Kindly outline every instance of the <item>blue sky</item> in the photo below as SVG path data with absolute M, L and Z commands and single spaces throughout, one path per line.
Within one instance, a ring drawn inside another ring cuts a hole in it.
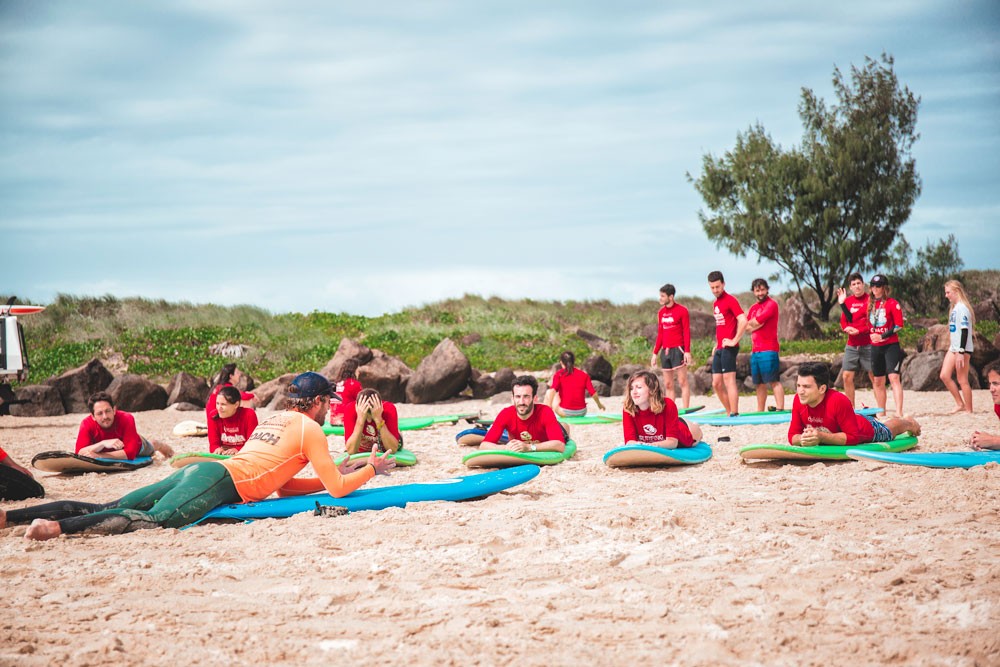
M 516 298 L 633 301 L 654 297 L 660 284 L 672 281 L 680 293 L 708 296 L 705 273 L 720 268 L 737 292 L 775 267 L 718 250 L 705 237 L 697 218 L 702 202 L 684 174 L 698 174 L 704 153 L 719 155 L 733 147 L 736 135 L 758 120 L 785 148 L 799 143 L 802 131 L 796 110 L 803 86 L 832 101 L 831 73 L 888 51 L 901 81 L 922 98 L 915 155 L 924 191 L 903 231 L 913 247 L 954 233 L 967 268 L 1000 268 L 1000 5 L 994 1 L 744 2 L 488 2 L 278 2 L 211 0 L 164 3 L 110 0 L 95 3 L 0 1 L 0 291 L 43 302 L 58 294 L 138 296 L 226 304 L 252 303 L 276 312 L 326 310 L 374 315 L 466 293 Z

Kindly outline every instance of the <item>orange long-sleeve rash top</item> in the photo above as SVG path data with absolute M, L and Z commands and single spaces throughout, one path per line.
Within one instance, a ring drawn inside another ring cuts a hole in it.
M 276 491 L 292 494 L 325 490 L 335 497 L 342 497 L 356 490 L 376 475 L 373 468 L 368 466 L 343 476 L 329 454 L 326 437 L 319 424 L 301 413 L 286 411 L 277 414 L 260 423 L 238 454 L 220 463 L 227 468 L 242 499 L 247 502 L 262 500 Z M 310 462 L 318 478 L 292 478 Z

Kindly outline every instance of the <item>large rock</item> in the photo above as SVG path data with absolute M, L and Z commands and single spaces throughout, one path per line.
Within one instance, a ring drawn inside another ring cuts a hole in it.
M 351 339 L 345 337 L 341 339 L 337 350 L 331 359 L 319 372 L 333 382 L 339 381 L 342 365 L 348 360 L 355 360 L 359 367 L 370 362 L 373 358 L 373 353 L 371 349 Z
M 496 394 L 496 382 L 493 376 L 483 373 L 476 369 L 472 369 L 469 382 L 469 387 L 471 390 L 471 395 L 473 399 L 486 399 Z
M 254 394 L 258 405 L 272 407 L 271 404 L 276 398 L 282 398 L 287 387 L 297 374 L 293 373 L 287 373 L 269 381 L 265 382 L 255 389 Z M 283 401 L 279 407 L 273 407 L 273 409 L 284 409 Z
M 18 388 L 15 393 L 17 401 L 29 401 L 25 403 L 14 404 L 9 407 L 11 416 L 32 417 L 39 417 L 63 415 L 65 411 L 60 393 L 55 387 L 48 385 L 26 385 Z
M 599 380 L 594 380 L 593 384 L 597 395 L 603 397 L 611 397 L 611 389 L 610 384 L 604 382 Z
M 936 324 L 928 329 L 927 333 L 917 342 L 917 352 L 942 351 L 950 350 L 950 335 L 947 324 Z M 986 365 L 1000 356 L 1000 352 L 993 343 L 976 330 L 973 334 L 973 352 L 970 356 L 970 362 L 974 368 L 981 370 Z
M 167 393 L 167 405 L 172 405 L 184 402 L 204 407 L 210 392 L 207 382 L 203 378 L 197 377 L 185 372 L 178 372 L 171 380 L 166 389 Z
M 713 389 L 712 380 L 711 366 L 705 365 L 694 370 L 693 372 L 689 369 L 688 377 L 689 383 L 689 388 L 691 395 L 707 395 Z
M 446 400 L 455 396 L 468 384 L 471 372 L 471 365 L 467 357 L 450 338 L 445 338 L 435 348 L 430 355 L 424 358 L 410 378 L 406 386 L 406 398 L 409 403 L 420 404 L 431 403 Z
M 134 374 L 127 374 L 115 378 L 107 389 L 112 398 L 117 409 L 132 412 L 151 410 L 161 410 L 166 408 L 168 395 L 163 387 L 141 376 Z
M 584 361 L 582 368 L 591 378 L 595 382 L 601 382 L 605 384 L 610 385 L 613 379 L 613 368 L 610 362 L 601 355 L 592 355 Z
M 612 379 L 611 392 L 611 396 L 621 396 L 625 394 L 629 377 L 634 373 L 647 368 L 646 366 L 634 364 L 625 364 L 617 368 Z
M 576 335 L 583 339 L 591 349 L 599 353 L 606 354 L 612 354 L 616 351 L 616 347 L 608 341 L 592 333 L 582 329 L 577 329 Z
M 942 351 L 929 351 L 908 355 L 904 361 L 901 370 L 902 385 L 904 390 L 927 391 L 944 391 L 945 387 L 940 378 L 940 372 L 946 352 Z M 973 389 L 980 389 L 978 374 L 970 366 L 968 369 L 970 384 Z
M 938 351 L 940 350 L 947 351 L 950 345 L 950 336 L 947 324 L 935 324 L 927 328 L 927 332 L 917 342 L 917 352 Z
M 108 369 L 97 359 L 92 359 L 89 363 L 68 371 L 59 376 L 47 379 L 43 384 L 55 387 L 60 394 L 65 413 L 70 414 L 81 413 L 85 414 L 89 412 L 87 401 L 91 394 L 108 389 L 114 378 Z
M 780 340 L 803 340 L 817 338 L 822 334 L 820 328 L 801 300 L 796 294 L 787 299 L 779 314 L 778 336 Z
M 689 310 L 690 334 L 692 340 L 709 337 L 714 339 L 716 330 L 716 322 L 713 314 L 701 311 Z
M 511 392 L 516 375 L 512 369 L 506 367 L 498 370 L 494 373 L 494 379 L 496 383 L 495 391 L 498 393 L 506 393 Z
M 655 345 L 659 330 L 659 326 L 658 323 L 651 323 L 644 326 L 641 331 L 641 334 L 651 348 Z
M 977 321 L 986 320 L 1000 320 L 1000 295 L 991 291 L 988 296 L 973 306 L 973 311 Z
M 358 369 L 358 379 L 363 387 L 377 390 L 383 399 L 392 402 L 404 402 L 406 398 L 406 386 L 413 372 L 409 367 L 398 358 L 390 356 L 379 350 L 372 350 L 373 357 L 368 363 Z

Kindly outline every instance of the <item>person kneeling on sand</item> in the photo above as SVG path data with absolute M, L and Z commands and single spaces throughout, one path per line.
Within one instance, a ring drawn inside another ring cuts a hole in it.
M 345 405 L 343 416 L 345 439 L 345 448 L 348 454 L 377 451 L 377 444 L 383 451 L 394 453 L 403 447 L 398 425 L 398 413 L 394 404 L 387 401 L 383 402 L 378 392 L 373 389 L 364 389 L 358 395 L 355 403 Z
M 647 369 L 634 373 L 628 380 L 628 390 L 623 407 L 623 430 L 626 445 L 640 444 L 669 449 L 691 447 L 702 439 L 701 426 L 681 420 L 674 400 L 664 396 L 657 374 Z
M 287 410 L 275 414 L 261 423 L 239 453 L 224 461 L 205 461 L 186 466 L 161 481 L 134 491 L 113 502 L 100 504 L 71 501 L 61 501 L 18 510 L 0 511 L 0 526 L 32 522 L 25 535 L 27 539 L 44 540 L 67 534 L 83 533 L 116 534 L 157 527 L 179 528 L 197 521 L 219 505 L 263 500 L 276 491 L 282 496 L 299 495 L 325 490 L 335 497 L 342 497 L 354 491 L 377 475 L 387 473 L 396 465 L 391 460 L 371 454 L 365 462 L 346 461 L 338 467 L 331 458 L 322 428 L 333 392 L 329 381 L 319 373 L 307 372 L 295 377 L 286 390 Z M 318 478 L 292 478 L 311 463 Z
M 994 411 L 1000 419 L 1000 363 L 995 362 L 988 365 L 985 370 L 989 384 L 989 390 L 994 403 Z M 1000 434 L 994 434 L 978 431 L 972 434 L 970 441 L 973 448 L 979 450 L 1000 450 Z
M 883 423 L 873 417 L 857 414 L 848 398 L 840 392 L 830 388 L 830 370 L 824 362 L 806 362 L 799 366 L 788 436 L 789 443 L 796 446 L 836 445 L 842 446 L 873 442 L 888 442 L 906 431 L 917 437 L 921 431 L 920 425 L 910 417 L 892 417 Z
M 505 449 L 517 452 L 534 451 L 549 451 L 564 452 L 567 435 L 559 423 L 553 410 L 545 404 L 536 404 L 537 381 L 533 376 L 523 375 L 515 379 L 512 386 L 513 405 L 503 409 L 497 416 L 480 445 L 480 449 Z M 510 438 L 505 445 L 500 444 L 505 430 Z
M 148 457 L 158 450 L 165 457 L 173 456 L 173 450 L 169 445 L 157 440 L 148 440 L 137 433 L 134 416 L 127 412 L 117 410 L 110 394 L 102 391 L 90 396 L 87 404 L 91 414 L 81 422 L 75 447 L 75 452 L 80 455 L 95 458 L 127 459 L 132 461 L 137 457 Z

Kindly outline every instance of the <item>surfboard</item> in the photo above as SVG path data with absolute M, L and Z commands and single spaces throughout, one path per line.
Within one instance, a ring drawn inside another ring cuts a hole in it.
M 502 468 L 529 463 L 537 465 L 555 465 L 571 458 L 577 452 L 577 445 L 572 439 L 566 443 L 564 452 L 543 451 L 531 452 L 516 452 L 508 450 L 479 450 L 464 456 L 462 460 L 467 467 L 481 467 Z
M 152 457 L 137 457 L 132 460 L 123 460 L 107 458 L 94 458 L 63 451 L 49 451 L 40 453 L 34 456 L 31 463 L 34 468 L 47 472 L 70 474 L 93 472 L 127 472 L 151 465 Z
M 917 438 L 909 435 L 902 435 L 889 442 L 873 443 L 867 443 L 849 446 L 825 445 L 805 447 L 777 444 L 755 444 L 741 448 L 739 454 L 744 460 L 848 460 L 847 450 L 854 449 L 863 451 L 886 452 L 900 452 L 914 447 L 917 443 Z
M 455 424 L 460 421 L 464 420 L 470 422 L 474 422 L 480 417 L 480 413 L 476 412 L 477 413 L 464 413 L 449 415 L 432 416 L 433 424 L 439 424 L 446 423 Z
M 214 461 L 227 460 L 231 456 L 204 452 L 190 452 L 176 455 L 169 460 L 170 465 L 175 468 L 179 468 L 202 461 Z M 410 450 L 402 449 L 394 454 L 390 454 L 388 458 L 394 460 L 398 467 L 407 467 L 417 464 L 417 458 Z M 369 453 L 358 453 L 351 456 L 351 460 L 364 460 L 369 457 Z M 347 457 L 346 453 L 342 453 L 333 459 L 338 466 Z
M 207 424 L 191 420 L 187 420 L 177 423 L 173 429 L 173 435 L 181 437 L 203 437 L 208 435 L 208 431 Z
M 0 465 L 0 500 L 16 501 L 38 497 L 44 497 L 45 492 L 41 484 L 28 475 L 5 465 Z
M 603 458 L 603 462 L 610 467 L 659 466 L 692 465 L 709 460 L 712 456 L 711 446 L 702 441 L 689 448 L 670 449 L 644 445 L 626 445 L 608 451 Z
M 5 315 L 11 315 L 15 316 L 33 314 L 41 312 L 45 310 L 46 306 L 24 305 L 13 305 L 9 306 L 3 305 L 0 308 L 0 314 Z
M 418 430 L 430 427 L 436 423 L 433 417 L 411 417 L 409 418 L 400 418 L 398 421 L 398 427 L 400 431 Z M 327 422 L 323 424 L 323 430 L 326 435 L 344 435 L 344 428 L 342 424 L 332 425 Z
M 958 468 L 967 469 L 993 462 L 1000 463 L 1000 451 L 963 451 L 906 453 L 880 452 L 861 450 L 857 448 L 849 448 L 846 453 L 848 457 L 857 460 L 868 460 L 881 462 L 937 468 Z
M 762 425 L 788 423 L 791 421 L 791 409 L 782 411 L 757 412 L 741 413 L 735 417 L 717 414 L 696 414 L 685 417 L 688 420 L 702 425 L 717 426 L 754 425 Z M 883 411 L 879 408 L 863 408 L 855 411 L 860 414 L 873 416 Z
M 201 520 L 214 519 L 229 519 L 246 520 L 268 518 L 282 518 L 305 512 L 314 512 L 316 505 L 344 507 L 351 512 L 367 510 L 379 510 L 391 507 L 406 507 L 409 503 L 435 501 L 459 501 L 481 498 L 527 482 L 539 474 L 539 467 L 535 465 L 523 465 L 503 470 L 450 478 L 430 483 L 417 483 L 358 490 L 342 498 L 334 498 L 328 494 L 314 494 L 266 500 L 258 502 L 219 506 L 210 512 Z
M 621 422 L 622 418 L 621 414 L 605 413 L 599 413 L 599 414 L 568 417 L 561 416 L 557 417 L 558 421 L 568 424 L 575 425 L 606 424 L 611 424 Z
M 457 443 L 464 446 L 478 446 L 486 435 L 489 430 L 486 428 L 474 427 L 460 431 L 455 437 Z M 506 429 L 501 436 L 498 444 L 505 444 L 509 439 Z

